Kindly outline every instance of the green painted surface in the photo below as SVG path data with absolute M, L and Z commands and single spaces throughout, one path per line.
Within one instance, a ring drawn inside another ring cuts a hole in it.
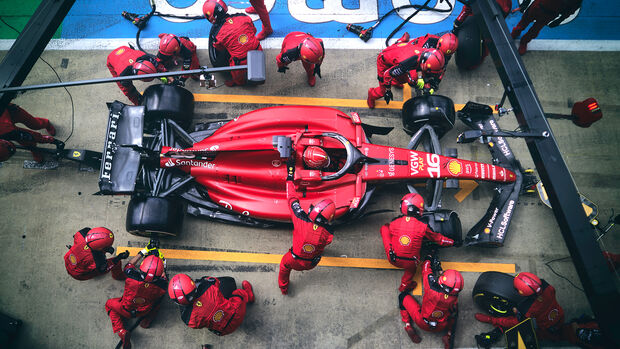
M 0 0 L 0 16 L 2 20 L 19 31 L 21 32 L 26 25 L 37 8 L 42 1 L 40 0 Z M 18 35 L 16 31 L 10 28 L 4 23 L 0 22 L 0 39 L 16 39 Z M 62 28 L 62 24 L 61 24 L 52 38 L 60 38 Z

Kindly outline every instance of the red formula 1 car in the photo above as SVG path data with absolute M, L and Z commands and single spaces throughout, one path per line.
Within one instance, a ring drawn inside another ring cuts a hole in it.
M 480 163 L 441 155 L 437 133 L 442 134 L 454 124 L 454 108 L 450 99 L 441 100 L 443 113 L 436 118 L 416 108 L 416 122 L 426 117 L 426 121 L 413 126 L 416 130 L 409 149 L 372 144 L 369 139 L 372 133 L 390 132 L 384 129 L 363 124 L 356 113 L 347 114 L 329 107 L 285 106 L 259 109 L 235 118 L 231 121 L 197 125 L 191 133 L 187 132 L 193 116 L 193 95 L 188 91 L 175 86 L 157 85 L 146 89 L 144 106 L 128 106 L 119 102 L 109 103 L 110 115 L 99 184 L 102 194 L 132 194 L 132 199 L 128 208 L 127 231 L 138 234 L 155 233 L 177 235 L 184 212 L 217 220 L 256 226 L 268 226 L 278 222 L 290 222 L 285 186 L 287 157 L 296 158 L 295 187 L 304 209 L 320 199 L 329 198 L 336 203 L 336 219 L 341 222 L 360 217 L 375 188 L 382 183 L 438 179 L 429 208 L 429 225 L 449 224 L 444 230 L 457 230 L 460 238 L 460 221 L 452 211 L 440 210 L 440 198 L 443 179 L 467 179 L 493 181 L 503 188 L 513 188 L 520 177 L 518 168 Z M 305 148 L 314 144 L 326 150 L 332 160 L 329 167 L 318 170 L 305 167 L 301 157 Z M 414 150 L 420 144 L 427 144 L 431 152 Z

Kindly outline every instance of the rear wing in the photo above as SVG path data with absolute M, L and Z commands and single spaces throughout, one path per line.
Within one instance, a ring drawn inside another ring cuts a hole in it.
M 518 199 L 523 181 L 522 168 L 504 137 L 488 136 L 484 140 L 491 153 L 494 165 L 498 165 L 514 172 L 516 176 L 515 182 L 498 184 L 495 188 L 495 194 L 485 215 L 470 229 L 465 238 L 465 245 L 473 245 L 487 247 L 499 247 L 503 245 Z M 500 131 L 490 106 L 472 102 L 468 102 L 464 108 L 457 113 L 459 119 L 471 128 L 475 130 Z
M 145 107 L 141 106 L 128 106 L 120 102 L 117 101 L 107 104 L 109 111 L 109 116 L 105 142 L 101 162 L 101 168 L 99 178 L 99 186 L 101 194 L 129 194 L 133 192 L 135 188 L 136 179 L 140 168 L 140 153 L 131 147 L 134 146 L 142 147 L 144 114 Z

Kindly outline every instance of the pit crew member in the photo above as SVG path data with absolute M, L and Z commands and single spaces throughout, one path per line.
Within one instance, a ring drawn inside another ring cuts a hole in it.
M 409 41 L 413 46 L 424 49 L 430 49 L 435 48 L 441 51 L 444 56 L 445 63 L 440 73 L 433 74 L 429 74 L 428 80 L 426 79 L 424 88 L 432 95 L 437 90 L 445 72 L 449 61 L 452 56 L 456 51 L 458 47 L 458 38 L 452 33 L 446 33 L 440 37 L 432 34 L 427 34 Z M 406 33 L 408 37 L 408 33 Z
M 121 46 L 110 53 L 107 58 L 107 66 L 113 77 L 135 75 L 150 74 L 167 71 L 164 65 L 157 60 L 156 57 L 139 50 L 135 50 L 127 46 Z M 121 90 L 134 105 L 140 105 L 142 101 L 142 96 L 136 89 L 131 80 L 116 82 Z M 154 80 L 151 78 L 141 80 L 148 82 Z
M 203 6 L 203 14 L 214 26 L 213 30 L 214 34 L 214 40 L 213 44 L 214 48 L 221 51 L 225 50 L 230 54 L 229 65 L 234 66 L 243 65 L 247 64 L 247 52 L 253 50 L 262 50 L 259 40 L 255 36 L 256 30 L 250 17 L 244 14 L 237 14 L 231 15 L 227 14 L 227 5 L 221 0 L 207 0 Z M 226 86 L 246 85 L 246 80 L 247 70 L 231 70 L 232 80 L 225 81 Z
M 163 34 L 159 34 L 160 41 L 157 55 L 157 59 L 164 64 L 167 69 L 170 69 L 178 64 L 177 59 L 182 59 L 182 70 L 192 70 L 200 68 L 199 60 L 196 51 L 196 45 L 187 37 L 181 37 L 171 34 L 161 33 Z M 186 79 L 190 77 L 189 75 L 184 75 L 176 80 L 178 85 L 184 86 Z M 192 80 L 199 81 L 199 75 L 192 75 Z
M 513 39 L 518 38 L 523 30 L 527 28 L 529 24 L 533 22 L 533 25 L 521 39 L 518 49 L 519 54 L 524 55 L 527 50 L 527 45 L 532 39 L 536 38 L 544 26 L 548 24 L 550 28 L 557 27 L 566 19 L 581 7 L 582 0 L 535 0 L 530 4 L 531 0 L 524 0 L 520 5 L 521 12 L 525 12 L 517 25 L 512 29 L 511 34 Z
M 64 143 L 53 138 L 56 133 L 54 126 L 48 119 L 35 117 L 17 105 L 10 103 L 0 117 L 0 140 L 5 140 L 0 147 L 3 149 L 4 159 L 0 161 L 8 160 L 15 152 L 15 146 L 10 142 L 14 141 L 26 147 L 33 147 L 40 143 L 49 143 L 64 147 Z M 33 150 L 32 152 L 33 158 L 36 162 L 43 162 L 43 155 Z M 40 130 L 45 128 L 50 137 L 31 130 Z M 21 128 L 15 125 L 17 123 L 21 123 L 30 129 Z
M 260 19 L 262 23 L 263 29 L 256 36 L 257 40 L 262 40 L 273 33 L 273 30 L 271 26 L 269 14 L 264 3 L 264 0 L 250 0 L 251 6 L 245 9 L 245 12 L 249 14 L 258 14 Z
M 310 86 L 314 86 L 316 82 L 315 74 L 321 77 L 320 67 L 324 57 L 324 47 L 322 39 L 314 38 L 311 34 L 300 32 L 292 32 L 287 35 L 283 41 L 280 54 L 276 57 L 276 61 L 278 68 L 278 72 L 285 73 L 288 68 L 288 64 L 301 59 L 304 68 L 307 74 L 307 81 Z
M 423 89 L 425 85 L 425 79 L 432 74 L 437 74 L 441 73 L 445 63 L 444 55 L 437 49 L 417 49 L 403 40 L 408 39 L 404 36 L 395 43 L 389 46 L 380 52 L 377 58 L 377 72 L 380 85 L 375 88 L 369 88 L 367 102 L 369 108 L 374 108 L 376 100 L 383 96 L 388 103 L 393 98 L 391 90 L 392 81 L 396 80 L 396 84 L 408 83 L 413 86 L 419 89 Z
M 168 294 L 171 299 L 181 306 L 181 318 L 186 325 L 195 329 L 206 328 L 219 336 L 227 335 L 235 331 L 241 324 L 244 318 L 246 310 L 246 305 L 254 303 L 255 299 L 251 284 L 247 281 L 242 282 L 242 289 L 237 289 L 235 279 L 231 277 L 221 277 L 217 278 L 205 276 L 194 281 L 187 274 L 178 274 L 171 278 L 168 288 Z
M 124 326 L 123 319 L 136 318 L 141 318 L 140 326 L 144 328 L 148 328 L 159 310 L 161 299 L 165 295 L 168 285 L 168 281 L 164 274 L 164 264 L 159 256 L 155 254 L 149 254 L 148 249 L 143 249 L 127 263 L 124 269 L 126 276 L 124 293 L 122 297 L 109 299 L 105 304 L 105 308 L 110 318 L 114 332 L 119 336 L 123 344 L 123 348 L 131 348 L 130 333 Z M 139 269 L 135 266 L 145 255 L 147 255 L 140 265 Z
M 380 231 L 387 258 L 390 263 L 395 266 L 404 269 L 404 273 L 398 290 L 402 292 L 413 289 L 418 285 L 413 279 L 420 257 L 420 251 L 424 237 L 441 246 L 454 246 L 454 240 L 448 238 L 439 233 L 434 232 L 425 224 L 419 220 L 422 216 L 424 208 L 424 200 L 421 195 L 414 193 L 408 193 L 401 200 L 400 206 L 402 215 L 395 218 L 389 223 L 382 226 Z
M 278 283 L 283 295 L 288 294 L 289 280 L 291 269 L 299 271 L 313 269 L 319 262 L 325 247 L 331 243 L 333 238 L 333 232 L 329 229 L 329 224 L 333 219 L 335 215 L 335 205 L 331 199 L 324 199 L 310 206 L 308 215 L 303 210 L 295 193 L 295 187 L 293 182 L 295 169 L 295 160 L 291 156 L 287 161 L 287 169 L 288 173 L 286 183 L 286 187 L 288 202 L 290 208 L 292 221 L 294 226 L 293 235 L 293 245 L 281 260 L 278 278 Z M 312 165 L 321 168 L 328 165 L 329 158 L 324 158 L 324 161 L 318 161 Z M 318 160 L 318 156 L 313 159 Z
M 85 227 L 73 235 L 74 241 L 72 246 L 66 245 L 69 249 L 64 257 L 65 265 L 68 274 L 77 280 L 87 280 L 106 273 L 111 272 L 114 279 L 123 281 L 126 278 L 121 266 L 121 260 L 126 258 L 130 255 L 128 251 L 123 252 L 114 257 L 106 259 L 106 253 L 114 254 L 112 245 L 114 241 L 114 234 L 109 229 L 102 227 L 91 228 Z
M 467 5 L 463 5 L 461 12 L 459 14 L 455 20 L 453 24 L 453 28 L 452 33 L 456 34 L 467 17 L 474 15 L 472 9 Z M 496 0 L 496 2 L 503 14 L 505 19 L 511 12 L 512 4 L 512 0 Z
M 411 320 L 421 329 L 430 332 L 447 332 L 442 338 L 445 348 L 449 349 L 455 322 L 458 316 L 458 294 L 463 289 L 464 281 L 462 276 L 458 271 L 450 269 L 442 271 L 441 265 L 437 259 L 431 256 L 423 263 L 422 276 L 424 292 L 421 306 L 409 292 L 402 292 L 399 297 L 399 302 L 401 318 L 405 325 L 405 330 L 414 343 L 420 343 L 421 339 L 412 325 Z

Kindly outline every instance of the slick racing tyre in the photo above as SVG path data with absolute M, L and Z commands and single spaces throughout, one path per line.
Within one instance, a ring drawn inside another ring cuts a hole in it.
M 455 120 L 455 110 L 453 102 L 450 98 L 439 95 L 422 95 L 410 99 L 404 103 L 402 111 L 402 120 L 404 129 L 411 136 L 426 124 L 429 124 L 435 131 L 439 139 L 447 132 L 453 128 Z
M 155 126 L 156 122 L 163 119 L 169 119 L 174 121 L 187 131 L 192 123 L 194 112 L 194 98 L 192 93 L 180 86 L 163 85 L 151 85 L 145 90 L 143 95 L 144 99 L 142 104 L 145 106 L 145 126 L 148 128 Z
M 175 199 L 169 198 L 132 196 L 127 210 L 126 221 L 126 229 L 130 234 L 149 237 L 153 234 L 160 236 L 177 236 L 181 230 L 184 217 L 185 207 L 182 203 Z
M 472 291 L 473 300 L 479 308 L 489 315 L 501 317 L 510 316 L 514 315 L 511 309 L 523 299 L 518 293 L 513 286 L 513 281 L 514 277 L 508 274 L 497 272 L 484 272 L 479 277 Z
M 456 64 L 460 69 L 469 70 L 476 68 L 482 61 L 484 48 L 480 30 L 473 15 L 467 18 L 466 18 L 457 34 L 458 42 L 458 47 L 455 56 L 455 60 Z
M 209 56 L 212 67 L 225 67 L 229 65 L 230 54 L 225 50 L 217 50 L 213 45 L 214 37 L 215 33 L 212 30 L 217 27 L 212 25 L 208 43 L 209 51 Z

